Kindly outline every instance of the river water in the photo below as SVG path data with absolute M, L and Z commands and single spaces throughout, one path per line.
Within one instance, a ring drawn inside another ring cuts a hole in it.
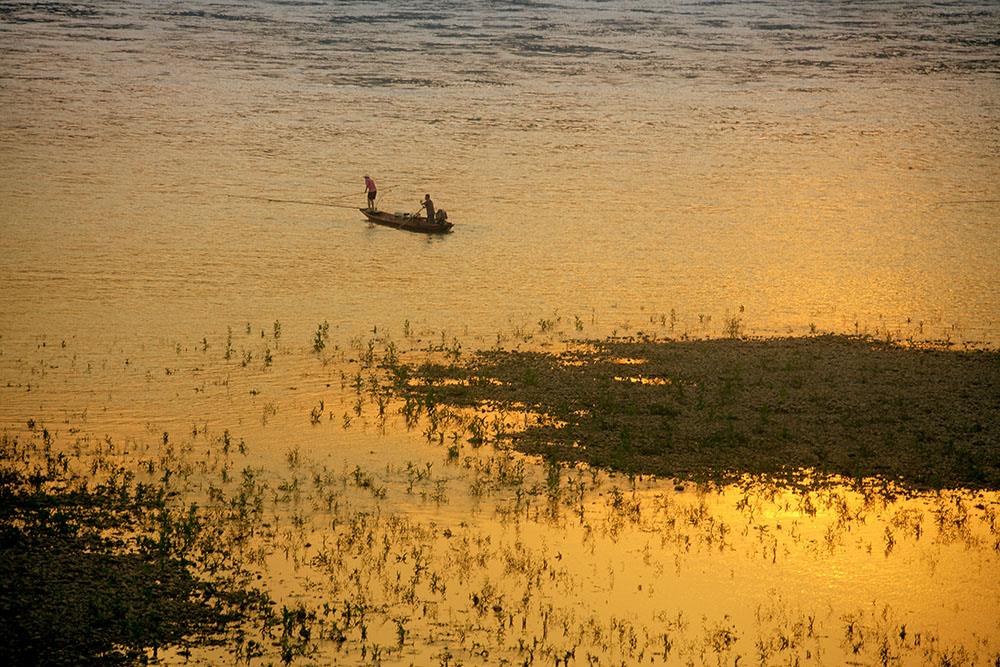
M 4 251 L 0 313 L 7 338 L 35 334 L 91 336 L 95 327 L 147 337 L 167 333 L 198 338 L 245 320 L 279 319 L 288 327 L 310 329 L 325 319 L 345 330 L 413 324 L 490 335 L 509 322 L 580 316 L 602 333 L 643 325 L 671 310 L 687 332 L 719 335 L 727 317 L 740 312 L 747 333 L 880 332 L 996 343 L 1000 340 L 1000 245 L 997 5 L 983 2 L 443 2 L 4 2 L 1 6 L 0 221 Z M 349 208 L 269 203 L 232 194 L 362 205 L 365 172 L 382 187 L 381 208 L 412 212 L 428 191 L 457 226 L 450 238 L 427 239 L 370 228 Z
M 2 424 L 16 432 L 30 418 L 61 424 L 61 433 L 155 440 L 165 428 L 233 429 L 278 461 L 292 445 L 320 455 L 333 437 L 346 464 L 404 467 L 386 442 L 416 458 L 440 456 L 402 429 L 313 429 L 308 413 L 323 396 L 331 404 L 341 376 L 309 350 L 318 325 L 329 322 L 332 346 L 354 357 L 360 337 L 379 335 L 469 349 L 546 333 L 558 338 L 644 332 L 660 336 L 783 335 L 823 331 L 997 346 L 1000 340 L 1000 4 L 971 0 L 774 1 L 595 0 L 173 2 L 169 1 L 9 2 L 0 2 L 0 366 Z M 995 584 L 968 602 L 964 593 L 998 572 L 995 557 L 945 544 L 901 545 L 894 556 L 870 529 L 852 542 L 856 558 L 763 572 L 731 556 L 696 561 L 708 594 L 688 615 L 706 615 L 736 577 L 748 597 L 741 618 L 780 588 L 807 612 L 816 575 L 834 592 L 822 599 L 823 617 L 840 624 L 853 589 L 887 587 L 876 595 L 959 642 L 994 650 L 961 632 L 1000 609 Z M 413 213 L 426 192 L 456 225 L 452 235 L 429 237 L 369 226 L 360 215 L 365 173 L 379 183 L 381 209 Z M 607 570 L 582 576 L 604 597 L 608 571 L 626 576 L 636 558 L 650 564 L 645 527 L 618 561 L 610 543 Z M 897 576 L 906 571 L 942 577 L 927 590 Z M 823 525 L 808 539 L 796 535 L 788 544 L 823 543 Z M 676 590 L 695 589 L 677 564 Z M 939 561 L 972 562 L 943 575 Z M 414 515 L 446 522 L 437 506 Z M 268 340 L 277 360 L 260 369 Z M 560 542 L 580 550 L 574 528 Z

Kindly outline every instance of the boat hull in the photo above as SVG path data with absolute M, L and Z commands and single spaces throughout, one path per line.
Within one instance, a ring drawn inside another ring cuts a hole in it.
M 451 231 L 454 224 L 446 221 L 442 223 L 429 223 L 426 218 L 422 216 L 404 217 L 381 211 L 376 211 L 360 208 L 361 213 L 365 215 L 368 220 L 375 224 L 407 231 L 430 234 L 443 234 Z

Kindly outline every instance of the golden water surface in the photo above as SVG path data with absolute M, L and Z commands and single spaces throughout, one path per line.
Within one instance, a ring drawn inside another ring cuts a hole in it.
M 259 469 L 275 488 L 309 467 L 329 467 L 343 497 L 341 517 L 307 494 L 307 540 L 271 554 L 266 582 L 286 604 L 340 600 L 352 569 L 326 570 L 315 559 L 342 526 L 380 516 L 370 534 L 419 559 L 454 583 L 422 618 L 371 574 L 366 594 L 393 607 L 366 638 L 319 650 L 352 662 L 371 659 L 376 642 L 392 664 L 507 661 L 559 659 L 575 648 L 572 664 L 631 664 L 653 658 L 708 665 L 743 654 L 743 662 L 881 660 L 995 659 L 1000 649 L 996 494 L 955 493 L 887 502 L 847 488 L 803 495 L 756 486 L 713 489 L 564 469 L 560 512 L 544 512 L 547 469 L 528 459 L 519 483 L 492 488 L 509 459 L 459 440 L 460 457 L 393 417 L 380 421 L 370 398 L 358 412 L 349 382 L 369 340 L 415 354 L 640 333 L 662 336 L 799 335 L 822 331 L 995 347 L 1000 341 L 1000 108 L 999 9 L 991 2 L 892 0 L 873 2 L 489 2 L 110 2 L 78 2 L 0 2 L 0 420 L 6 432 L 39 439 L 26 423 L 44 424 L 64 449 L 108 441 L 135 457 L 152 456 L 166 432 L 196 457 L 226 431 L 246 440 L 249 453 L 234 466 Z M 413 213 L 426 192 L 455 224 L 454 234 L 435 238 L 369 226 L 359 213 L 365 173 L 377 180 L 381 209 Z M 312 338 L 323 321 L 330 324 L 330 347 L 317 355 Z M 374 476 L 383 496 L 356 482 L 355 469 Z M 192 499 L 212 482 L 191 478 Z M 402 616 L 410 634 L 396 646 Z

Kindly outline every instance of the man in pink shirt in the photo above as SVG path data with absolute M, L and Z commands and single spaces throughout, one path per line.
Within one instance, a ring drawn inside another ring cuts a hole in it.
M 368 206 L 368 210 L 375 210 L 376 188 L 375 182 L 374 182 L 367 173 L 364 177 L 365 185 L 365 190 L 367 194 Z

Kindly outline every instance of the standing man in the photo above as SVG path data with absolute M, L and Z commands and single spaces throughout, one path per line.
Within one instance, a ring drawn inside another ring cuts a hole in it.
M 365 187 L 365 192 L 367 193 L 368 209 L 371 210 L 375 210 L 375 201 L 377 193 L 375 183 L 367 173 L 364 177 Z
M 427 222 L 433 224 L 436 222 L 435 217 L 435 210 L 433 202 L 430 198 L 429 194 L 425 194 L 425 198 L 422 203 L 421 209 L 426 209 L 427 213 Z

